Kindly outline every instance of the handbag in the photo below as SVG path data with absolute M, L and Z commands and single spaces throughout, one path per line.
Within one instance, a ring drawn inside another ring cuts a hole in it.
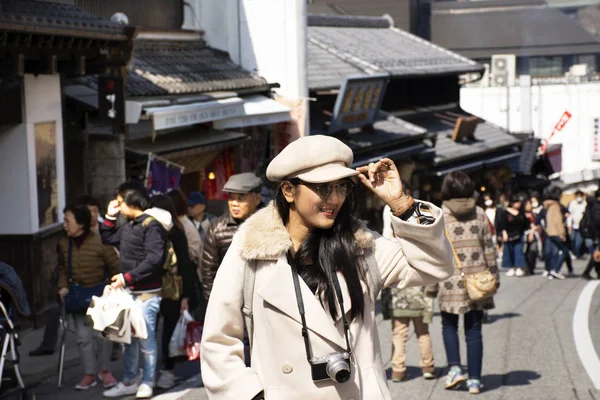
M 68 278 L 69 280 L 68 293 L 65 297 L 65 312 L 74 314 L 81 313 L 85 313 L 91 302 L 93 296 L 101 297 L 107 281 L 106 268 L 105 269 L 105 282 L 89 287 L 85 287 L 73 282 L 72 281 L 72 242 L 69 238 L 68 257 Z
M 456 266 L 461 272 L 461 277 L 463 278 L 470 300 L 475 301 L 485 300 L 492 297 L 497 291 L 497 280 L 494 274 L 488 269 L 484 271 L 470 274 L 465 274 L 462 265 L 446 229 L 446 236 L 451 246 L 456 265 Z

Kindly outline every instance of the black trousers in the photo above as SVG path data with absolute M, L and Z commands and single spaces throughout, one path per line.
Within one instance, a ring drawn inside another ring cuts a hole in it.
M 583 276 L 590 276 L 592 269 L 594 269 L 598 278 L 600 279 L 600 263 L 596 262 L 593 258 L 593 255 L 592 255 L 585 270 L 582 275 Z
M 161 340 L 163 358 L 164 362 L 165 370 L 172 371 L 174 368 L 177 358 L 173 358 L 169 357 L 169 343 L 178 321 L 180 317 L 180 301 L 178 301 L 163 299 L 160 306 L 160 313 L 163 318 L 163 323 L 162 342 Z

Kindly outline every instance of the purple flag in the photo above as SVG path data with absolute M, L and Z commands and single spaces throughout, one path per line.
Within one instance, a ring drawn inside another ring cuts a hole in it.
M 148 192 L 150 196 L 157 194 L 163 194 L 178 187 L 181 179 L 181 170 L 178 168 L 170 166 L 163 162 L 155 159 L 150 161 L 150 168 L 147 186 Z

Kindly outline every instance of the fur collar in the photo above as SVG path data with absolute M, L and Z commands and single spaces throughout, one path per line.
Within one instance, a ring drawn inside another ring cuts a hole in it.
M 259 210 L 246 221 L 241 226 L 238 233 L 241 243 L 240 253 L 242 258 L 246 260 L 277 260 L 289 250 L 292 246 L 292 241 L 273 203 L 271 203 L 264 208 Z M 361 227 L 355 232 L 355 236 L 359 249 L 359 253 L 364 253 L 364 250 L 373 246 L 374 238 L 373 233 L 366 228 L 365 224 L 361 222 Z

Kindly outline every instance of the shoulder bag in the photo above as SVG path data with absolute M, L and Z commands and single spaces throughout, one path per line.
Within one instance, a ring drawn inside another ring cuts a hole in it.
M 446 236 L 451 246 L 456 266 L 460 271 L 466 287 L 469 298 L 473 301 L 478 301 L 490 298 L 497 292 L 497 282 L 496 278 L 487 267 L 485 271 L 471 274 L 465 274 L 462 265 L 446 229 Z M 483 256 L 485 259 L 485 254 Z

